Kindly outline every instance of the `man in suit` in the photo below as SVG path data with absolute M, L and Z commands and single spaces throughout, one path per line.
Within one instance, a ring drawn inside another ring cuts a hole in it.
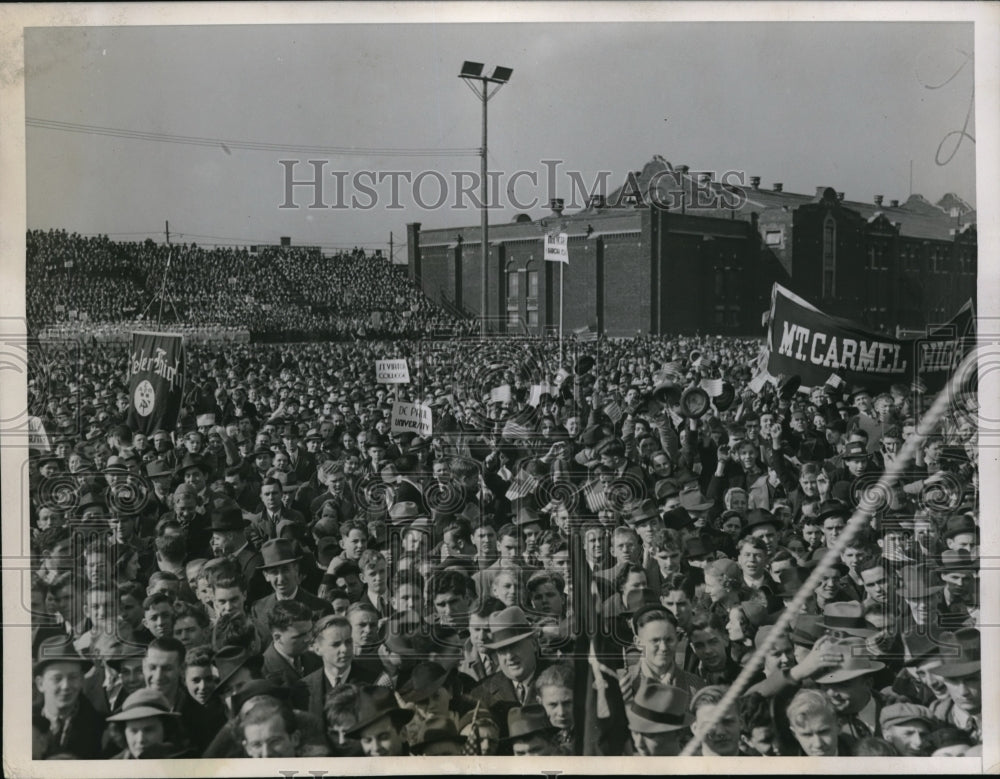
M 305 525 L 306 521 L 302 514 L 296 510 L 285 507 L 282 502 L 283 486 L 279 480 L 272 478 L 266 478 L 262 484 L 260 492 L 261 500 L 264 506 L 263 511 L 250 517 L 251 525 L 249 533 L 250 539 L 259 545 L 265 541 L 277 538 L 277 525 L 283 520 L 292 520 Z
M 324 733 L 328 732 L 325 708 L 327 693 L 344 684 L 370 685 L 376 681 L 376 675 L 369 666 L 355 663 L 351 625 L 346 618 L 331 615 L 321 618 L 315 626 L 311 650 L 322 660 L 322 666 L 304 677 L 301 683 L 308 697 L 308 711 L 322 723 Z
M 518 606 L 512 606 L 490 615 L 490 626 L 491 640 L 483 646 L 496 653 L 500 670 L 485 678 L 469 694 L 489 709 L 498 723 L 507 724 L 507 715 L 510 709 L 538 702 L 534 682 L 538 674 L 545 666 L 540 657 L 540 649 L 536 629 L 529 623 L 525 614 Z
M 271 678 L 279 679 L 284 686 L 291 687 L 297 686 L 303 677 L 319 669 L 323 663 L 309 648 L 314 620 L 312 612 L 307 606 L 294 600 L 285 600 L 275 604 L 268 615 L 268 621 L 272 644 L 263 652 L 263 676 Z
M 79 759 L 97 759 L 101 757 L 101 737 L 104 726 L 104 719 L 82 693 L 85 675 L 93 664 L 79 655 L 68 636 L 53 636 L 41 642 L 33 671 L 35 685 L 41 696 L 41 705 L 34 712 L 48 721 L 51 740 L 49 749 L 51 753 L 70 754 Z
M 236 506 L 230 506 L 212 514 L 210 547 L 216 557 L 228 556 L 235 560 L 239 568 L 247 593 L 252 601 L 268 596 L 270 589 L 260 570 L 263 563 L 262 557 L 248 541 L 246 531 L 250 522 L 244 518 L 240 509 Z
M 271 634 L 268 622 L 268 615 L 276 603 L 287 600 L 294 600 L 308 607 L 316 619 L 334 613 L 330 603 L 308 592 L 300 586 L 302 578 L 299 563 L 301 559 L 295 542 L 283 538 L 266 541 L 261 549 L 263 563 L 261 567 L 265 578 L 273 589 L 273 593 L 255 602 L 251 609 L 251 615 L 264 645 L 270 642 Z

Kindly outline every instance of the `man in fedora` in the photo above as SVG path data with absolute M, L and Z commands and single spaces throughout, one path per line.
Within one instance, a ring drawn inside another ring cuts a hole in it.
M 900 630 L 903 634 L 921 630 L 935 632 L 941 628 L 941 594 L 944 588 L 931 565 L 907 565 L 899 570 L 899 585 L 897 591 L 905 606 Z
M 296 600 L 309 608 L 316 619 L 334 613 L 331 604 L 307 591 L 301 586 L 302 577 L 299 565 L 301 558 L 296 542 L 281 538 L 266 541 L 261 549 L 263 575 L 273 590 L 272 594 L 258 600 L 251 606 L 251 615 L 264 645 L 270 643 L 270 631 L 268 625 L 268 615 L 275 604 L 282 600 Z
M 980 631 L 973 627 L 959 629 L 949 636 L 942 638 L 942 655 L 944 662 L 940 665 L 930 669 L 930 673 L 942 681 L 947 691 L 947 698 L 932 705 L 931 710 L 935 718 L 970 734 L 977 743 L 981 743 L 983 738 L 981 658 L 981 640 Z
M 555 741 L 557 730 L 550 722 L 543 707 L 539 703 L 512 707 L 507 714 L 507 738 L 503 740 L 514 756 L 548 756 L 556 754 L 557 747 Z
M 356 725 L 345 735 L 359 740 L 365 755 L 371 757 L 395 757 L 411 754 L 403 735 L 403 727 L 414 717 L 414 712 L 400 707 L 394 693 L 385 687 L 365 686 L 361 691 L 359 698 Z
M 107 718 L 107 723 L 121 723 L 126 748 L 112 759 L 152 759 L 169 757 L 173 758 L 194 756 L 171 742 L 170 737 L 177 726 L 179 713 L 172 711 L 163 695 L 156 691 L 148 688 L 142 688 L 128 696 L 123 705 L 121 711 Z
M 942 537 L 948 549 L 955 550 L 965 549 L 973 556 L 978 556 L 979 532 L 979 527 L 973 517 L 965 514 L 951 517 L 946 520 L 945 527 Z
M 680 753 L 682 737 L 694 720 L 688 709 L 691 697 L 687 690 L 654 681 L 645 681 L 637 690 L 626 710 L 628 728 L 631 735 L 631 743 L 626 746 L 625 756 L 675 756 Z
M 979 560 L 964 549 L 946 549 L 940 554 L 941 561 L 937 569 L 943 587 L 941 598 L 942 623 L 945 627 L 956 628 L 972 622 L 974 613 L 978 612 L 978 580 Z
M 78 759 L 96 759 L 101 757 L 101 736 L 104 726 L 104 719 L 82 693 L 85 675 L 94 665 L 79 655 L 69 636 L 53 636 L 42 641 L 39 646 L 33 672 L 35 688 L 40 692 L 41 704 L 33 711 L 48 722 L 51 736 L 50 752 L 71 755 Z
M 837 714 L 841 732 L 859 738 L 882 735 L 879 716 L 885 702 L 883 696 L 873 689 L 873 675 L 885 668 L 885 664 L 870 659 L 862 638 L 848 637 L 827 646 L 827 651 L 832 655 L 839 655 L 839 664 L 815 680 L 817 685 L 826 695 Z
M 496 653 L 499 670 L 481 681 L 470 693 L 472 698 L 478 700 L 493 712 L 498 722 L 506 722 L 506 714 L 513 707 L 536 702 L 534 680 L 545 665 L 541 659 L 537 631 L 529 622 L 523 611 L 516 605 L 491 614 L 489 621 L 491 639 L 483 645 Z
M 270 590 L 261 572 L 263 560 L 260 554 L 249 542 L 246 531 L 250 523 L 244 517 L 239 507 L 231 503 L 221 509 L 212 513 L 209 528 L 211 532 L 210 547 L 216 557 L 230 557 L 238 564 L 249 598 L 253 601 L 266 596 Z

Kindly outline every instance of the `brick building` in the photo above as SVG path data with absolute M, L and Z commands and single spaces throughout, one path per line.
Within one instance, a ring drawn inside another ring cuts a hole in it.
M 813 196 L 784 192 L 781 183 L 764 190 L 755 176 L 749 186 L 721 181 L 656 157 L 607 198 L 592 196 L 584 209 L 565 214 L 561 201 L 552 201 L 553 213 L 539 221 L 522 214 L 512 222 L 489 225 L 488 310 L 490 321 L 506 323 L 507 332 L 540 332 L 559 323 L 559 264 L 543 261 L 544 236 L 549 230 L 567 233 L 570 263 L 564 270 L 566 331 L 589 325 L 610 336 L 667 333 L 757 334 L 775 280 L 829 313 L 858 321 L 873 329 L 915 328 L 950 317 L 976 290 L 976 213 L 952 194 L 935 206 L 919 195 L 884 206 L 880 195 L 871 204 L 849 201 L 830 187 L 818 187 Z M 434 301 L 478 316 L 480 311 L 481 246 L 479 225 L 422 231 L 419 222 L 407 225 L 409 274 Z

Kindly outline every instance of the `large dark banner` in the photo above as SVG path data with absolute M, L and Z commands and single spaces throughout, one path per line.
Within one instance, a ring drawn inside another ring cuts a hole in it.
M 149 434 L 160 428 L 172 430 L 176 424 L 181 405 L 184 385 L 184 347 L 183 336 L 174 334 L 145 332 L 132 332 L 132 347 L 129 359 L 129 384 L 130 404 L 127 421 L 128 426 L 134 431 Z
M 821 386 L 835 373 L 850 385 L 859 385 L 876 392 L 887 390 L 894 383 L 910 385 L 919 378 L 929 393 L 941 390 L 971 346 L 975 328 L 975 316 L 971 299 L 948 322 L 929 328 L 927 334 L 913 339 L 900 339 L 868 331 L 851 321 L 827 315 L 777 283 L 773 288 L 768 335 L 768 354 L 767 371 L 772 375 L 799 375 L 803 387 Z

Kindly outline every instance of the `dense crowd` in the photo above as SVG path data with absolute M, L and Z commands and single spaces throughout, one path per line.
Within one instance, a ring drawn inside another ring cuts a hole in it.
M 56 230 L 34 230 L 27 233 L 27 317 L 33 331 L 58 323 L 84 321 L 98 325 L 157 318 L 163 301 L 164 322 L 243 328 L 266 340 L 341 339 L 388 337 L 417 337 L 432 332 L 469 333 L 476 324 L 450 314 L 427 299 L 400 268 L 394 267 L 387 258 L 357 249 L 328 257 L 311 248 L 263 246 L 252 252 L 250 248 L 202 247 L 192 244 L 160 245 L 148 239 L 143 242 L 114 242 L 106 236 L 87 237 Z
M 977 429 L 955 408 L 932 431 L 893 489 L 874 486 L 914 433 L 927 400 L 902 385 L 880 394 L 859 386 L 799 388 L 790 376 L 750 389 L 759 343 L 722 338 L 637 339 L 572 345 L 561 367 L 552 346 L 527 340 L 191 346 L 184 407 L 176 426 L 140 434 L 124 424 L 129 405 L 124 348 L 99 344 L 80 356 L 49 350 L 31 361 L 30 399 L 49 436 L 31 458 L 33 749 L 35 758 L 98 758 L 450 755 L 676 755 L 694 738 L 700 755 L 785 756 L 976 755 L 982 742 L 978 569 L 979 519 Z M 779 636 L 774 625 L 863 501 L 867 520 Z M 394 432 L 390 419 L 395 401 L 426 402 L 434 412 L 432 433 Z M 770 649 L 732 708 L 718 710 L 724 695 L 765 640 Z M 377 384 L 374 360 L 406 357 L 412 383 Z

